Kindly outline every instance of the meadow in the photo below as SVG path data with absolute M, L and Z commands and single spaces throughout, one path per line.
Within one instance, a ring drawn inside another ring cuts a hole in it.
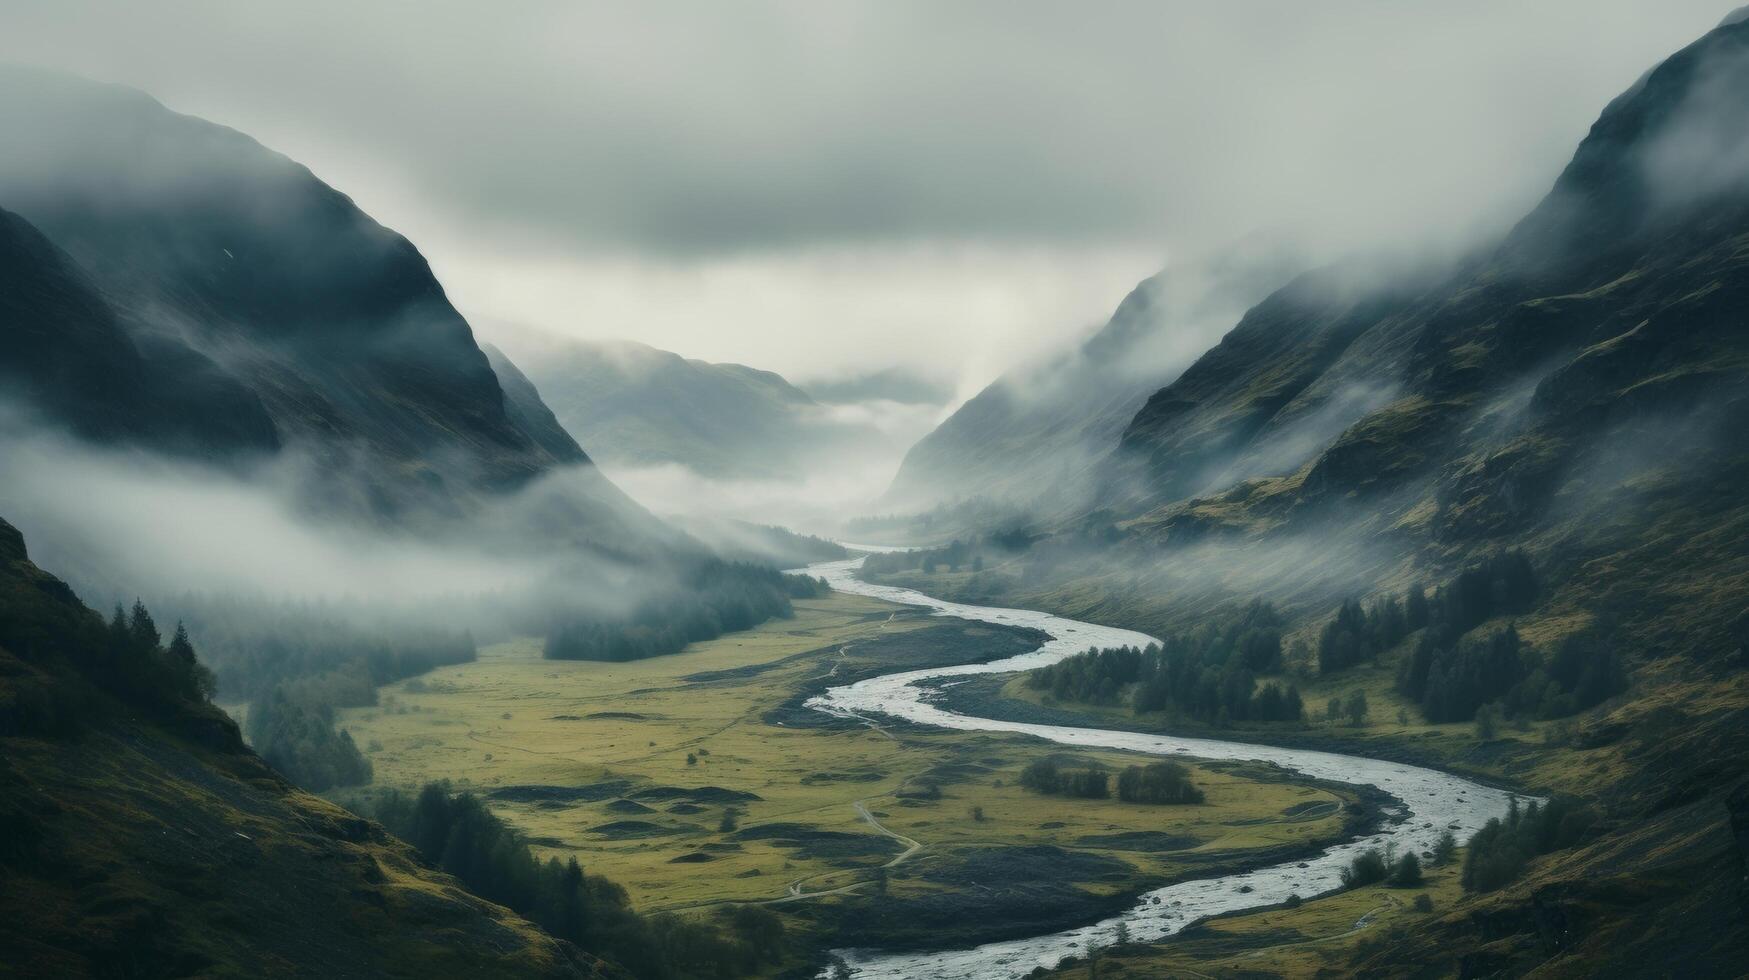
M 640 911 L 704 912 L 731 903 L 769 903 L 801 925 L 832 937 L 904 945 L 1014 934 L 1097 916 L 1148 886 L 1315 848 L 1371 817 L 1368 808 L 1346 788 L 1308 785 L 1261 765 L 1191 764 L 1191 779 L 1207 796 L 1202 805 L 1164 806 L 1040 795 L 1018 785 L 1020 769 L 1045 755 L 1071 766 L 1099 765 L 1114 771 L 1147 760 L 1117 752 L 1076 752 L 1022 737 L 883 726 L 826 716 L 800 705 L 810 692 L 872 673 L 1011 655 L 1036 645 L 1031 633 L 931 616 L 865 598 L 835 594 L 796 602 L 796 617 L 692 646 L 680 654 L 624 664 L 545 660 L 533 638 L 484 647 L 477 662 L 447 667 L 383 688 L 377 706 L 345 710 L 341 719 L 376 767 L 372 791 L 442 779 L 481 796 L 544 854 L 570 856 L 626 887 Z M 944 910 L 959 916 L 965 928 L 942 929 Z

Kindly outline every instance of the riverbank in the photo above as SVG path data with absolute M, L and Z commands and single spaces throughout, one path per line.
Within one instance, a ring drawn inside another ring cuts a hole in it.
M 1341 870 L 1359 853 L 1374 846 L 1429 851 L 1438 835 L 1448 830 L 1463 837 L 1506 810 L 1510 794 L 1438 770 L 1328 752 L 1162 734 L 977 717 L 952 711 L 937 700 L 941 688 L 984 675 L 1011 673 L 1043 666 L 1091 647 L 1146 646 L 1153 638 L 1131 631 L 1070 620 L 1037 611 L 994 608 L 944 601 L 912 590 L 862 581 L 856 575 L 859 560 L 818 564 L 809 569 L 840 591 L 928 609 L 939 615 L 1043 630 L 1053 638 L 1034 652 L 994 662 L 906 672 L 833 688 L 809 704 L 819 710 L 847 717 L 890 716 L 949 729 L 1027 734 L 1068 746 L 1200 759 L 1268 762 L 1310 777 L 1373 787 L 1403 802 L 1403 822 L 1324 851 L 1311 860 L 1171 885 L 1146 894 L 1137 905 L 1101 923 L 1063 932 L 945 952 L 913 953 L 840 950 L 856 977 L 881 980 L 928 976 L 941 980 L 984 980 L 1023 976 L 1088 949 L 1111 945 L 1121 938 L 1148 943 L 1221 913 L 1266 907 L 1339 888 Z

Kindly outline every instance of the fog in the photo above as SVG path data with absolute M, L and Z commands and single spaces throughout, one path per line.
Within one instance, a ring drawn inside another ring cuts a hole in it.
M 1649 65 L 1716 23 L 1724 8 L 1688 0 L 1415 6 L 1364 0 L 1296 7 L 1270 3 L 922 4 L 522 4 L 512 13 L 462 2 L 245 6 L 206 0 L 137 5 L 74 0 L 7 5 L 0 56 L 143 87 L 175 107 L 240 128 L 302 161 L 422 247 L 462 311 L 479 323 L 503 316 L 594 337 L 631 337 L 686 354 L 806 375 L 901 365 L 954 379 L 964 396 L 1023 359 L 1098 324 L 1123 289 L 1177 257 L 1265 228 L 1324 256 L 1363 244 L 1474 236 L 1519 213 L 1543 191 L 1601 105 Z
M 7 461 L 0 487 L 0 515 L 24 534 L 33 562 L 72 583 L 87 602 L 100 607 L 139 596 L 155 605 L 188 593 L 256 598 L 273 603 L 338 603 L 377 614 L 417 609 L 429 625 L 483 632 L 538 632 L 556 616 L 619 616 L 647 598 L 675 587 L 686 545 L 672 534 L 673 553 L 662 553 L 659 538 L 646 541 L 646 553 L 621 555 L 574 542 L 553 516 L 579 493 L 575 481 L 600 481 L 587 467 L 562 468 L 513 493 L 484 501 L 469 520 L 408 526 L 373 521 L 311 500 L 312 479 L 332 499 L 340 474 L 293 449 L 254 466 L 221 468 L 125 448 L 101 448 L 69 439 L 10 410 L 0 425 L 0 456 Z

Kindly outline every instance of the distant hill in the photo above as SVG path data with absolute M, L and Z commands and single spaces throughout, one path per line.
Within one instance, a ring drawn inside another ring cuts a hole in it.
M 691 359 L 635 342 L 573 340 L 519 333 L 504 339 L 561 423 L 605 466 L 630 468 L 678 464 L 705 476 L 719 478 L 788 478 L 802 475 L 821 455 L 884 442 L 884 437 L 871 427 L 836 419 L 833 411 L 775 373 L 736 364 L 720 364 Z M 498 365 L 508 360 L 504 353 L 489 349 Z
M 1176 376 L 1197 354 L 1202 344 L 1288 275 L 1292 260 L 1279 248 L 1258 249 L 1255 255 L 1236 247 L 1218 259 L 1165 271 L 1142 282 L 1121 302 L 1107 323 L 1073 350 L 1002 375 L 912 447 L 879 506 L 887 512 L 923 512 L 942 505 L 974 503 L 1004 511 L 1017 506 L 1048 514 L 1063 514 L 1090 502 L 1096 466 L 1116 445 L 1119 437 L 1150 393 Z
M 852 404 L 873 401 L 888 401 L 909 405 L 946 405 L 952 400 L 955 393 L 952 385 L 900 368 L 888 368 L 866 373 L 846 375 L 807 381 L 799 385 L 815 400 L 828 404 Z
M 246 453 L 295 453 L 315 464 L 303 495 L 321 511 L 395 522 L 451 520 L 560 469 L 589 474 L 588 457 L 561 429 L 539 426 L 538 410 L 513 413 L 499 378 L 416 248 L 296 163 L 236 131 L 170 110 L 140 92 L 28 69 L 0 68 L 0 129 L 29 137 L 0 143 L 0 204 L 15 214 L 0 221 L 0 246 L 19 261 L 0 274 L 0 303 L 13 312 L 0 327 L 0 343 L 52 372 L 15 372 L 7 387 L 88 439 L 128 442 L 217 462 Z M 598 474 L 571 478 L 576 536 L 630 540 L 658 527 Z

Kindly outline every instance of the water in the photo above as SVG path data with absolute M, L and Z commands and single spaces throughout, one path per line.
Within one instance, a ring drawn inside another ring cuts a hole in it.
M 1035 611 L 976 606 L 944 601 L 912 590 L 868 583 L 854 577 L 862 558 L 815 564 L 807 570 L 839 591 L 930 609 L 937 615 L 1042 630 L 1052 638 L 1034 652 L 993 662 L 885 675 L 830 690 L 808 702 L 809 707 L 839 715 L 884 715 L 946 728 L 1032 735 L 1065 745 L 1197 759 L 1265 761 L 1319 779 L 1376 787 L 1401 802 L 1391 815 L 1404 818 L 1370 835 L 1330 848 L 1314 857 L 1239 874 L 1179 883 L 1142 894 L 1136 905 L 1118 916 L 1078 929 L 959 950 L 893 953 L 861 949 L 837 951 L 860 980 L 1000 980 L 1023 977 L 1038 966 L 1054 967 L 1062 958 L 1115 942 L 1120 921 L 1134 942 L 1155 941 L 1211 914 L 1281 903 L 1294 893 L 1305 899 L 1340 887 L 1340 872 L 1363 850 L 1393 845 L 1398 853 L 1430 851 L 1441 834 L 1449 829 L 1461 840 L 1508 811 L 1510 794 L 1448 774 L 1415 766 L 1323 752 L 1214 740 L 1003 721 L 954 713 L 932 704 L 933 691 L 959 677 L 1039 668 L 1091 647 L 1145 646 L 1156 641 L 1145 634 L 1071 620 Z

